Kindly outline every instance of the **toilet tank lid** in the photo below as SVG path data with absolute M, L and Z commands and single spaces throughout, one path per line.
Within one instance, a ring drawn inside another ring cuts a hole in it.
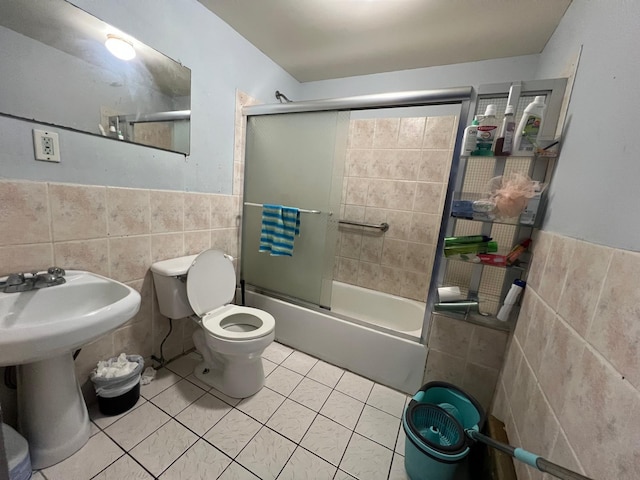
M 152 272 L 160 275 L 173 277 L 186 274 L 194 261 L 198 255 L 191 255 L 160 261 L 152 264 L 150 268 Z

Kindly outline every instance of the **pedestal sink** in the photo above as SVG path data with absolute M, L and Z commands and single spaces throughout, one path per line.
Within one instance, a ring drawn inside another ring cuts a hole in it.
M 133 289 L 117 281 L 85 271 L 67 271 L 65 284 L 19 293 L 0 293 L 0 366 L 18 365 L 18 416 L 19 430 L 28 439 L 33 469 L 40 469 L 62 461 L 80 449 L 89 439 L 89 420 L 87 410 L 75 374 L 72 352 L 78 348 L 117 328 L 135 315 L 140 308 L 140 295 Z

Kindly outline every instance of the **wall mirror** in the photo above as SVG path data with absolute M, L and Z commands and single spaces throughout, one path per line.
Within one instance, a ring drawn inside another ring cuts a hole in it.
M 2 91 L 0 95 L 0 113 L 52 125 L 186 154 L 190 152 L 190 135 L 191 73 L 189 69 L 75 6 L 64 0 L 12 0 L 0 2 L 0 77 L 2 81 Z M 108 37 L 122 40 L 131 53 L 131 46 L 136 56 L 128 61 L 117 58 L 104 46 Z

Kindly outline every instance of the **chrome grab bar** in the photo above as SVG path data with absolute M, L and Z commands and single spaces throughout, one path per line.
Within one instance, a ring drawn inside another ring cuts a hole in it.
M 302 208 L 298 209 L 300 213 L 322 214 L 322 211 L 318 210 L 316 210 L 300 209 Z M 248 206 L 252 206 L 263 207 L 263 204 L 248 202 L 244 202 L 244 205 Z M 292 208 L 294 207 L 290 207 L 288 208 Z
M 390 228 L 388 223 L 384 222 L 379 224 L 372 224 L 352 221 L 344 220 L 339 220 L 340 225 L 341 224 L 352 225 L 370 228 L 373 228 L 381 230 L 383 232 L 387 232 Z

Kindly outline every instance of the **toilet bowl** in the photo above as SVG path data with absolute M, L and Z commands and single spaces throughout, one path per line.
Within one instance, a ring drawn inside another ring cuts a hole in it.
M 176 258 L 155 263 L 151 266 L 160 310 L 163 315 L 175 319 L 190 316 L 200 326 L 193 334 L 194 345 L 203 358 L 203 362 L 196 366 L 193 374 L 200 380 L 230 397 L 243 398 L 257 393 L 264 384 L 264 374 L 261 357 L 264 350 L 274 339 L 275 319 L 268 313 L 258 309 L 230 304 L 234 296 L 236 285 L 236 279 L 231 257 L 218 250 L 206 250 L 200 254 Z

